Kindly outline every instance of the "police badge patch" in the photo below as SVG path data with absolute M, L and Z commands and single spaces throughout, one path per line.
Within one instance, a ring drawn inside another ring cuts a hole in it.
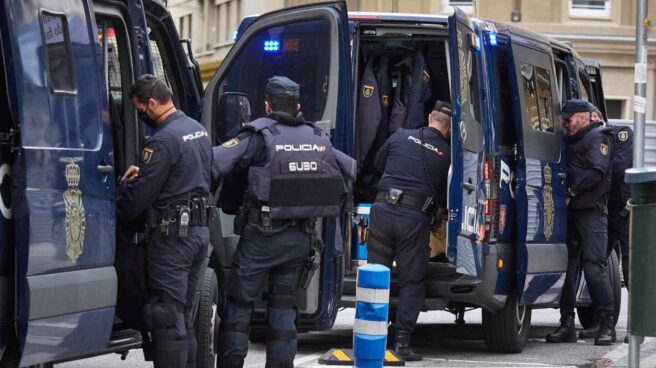
M 382 103 L 384 107 L 388 107 L 389 105 L 389 96 L 387 95 L 383 95 L 382 98 Z
M 618 134 L 618 140 L 622 142 L 624 142 L 628 140 L 628 132 L 626 131 L 619 131 Z
M 608 153 L 608 146 L 609 145 L 601 143 L 603 144 L 600 144 L 600 151 L 602 155 L 606 156 Z
M 373 95 L 374 87 L 374 86 L 364 84 L 363 87 L 362 93 L 364 97 L 368 98 L 372 96 Z
M 226 148 L 231 148 L 237 146 L 240 142 L 237 138 L 233 138 L 223 143 L 222 146 Z
M 146 147 L 143 149 L 142 158 L 143 163 L 149 163 L 149 162 L 151 159 L 154 152 L 154 150 L 153 149 L 149 147 Z

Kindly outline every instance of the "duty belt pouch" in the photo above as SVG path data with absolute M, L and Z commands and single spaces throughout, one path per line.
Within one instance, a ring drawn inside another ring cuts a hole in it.
M 186 206 L 182 206 L 178 212 L 177 223 L 178 221 L 177 232 L 177 236 L 181 238 L 187 237 L 189 235 L 189 231 L 191 226 L 191 210 Z
M 248 214 L 249 210 L 245 207 L 241 207 L 236 215 L 234 219 L 234 233 L 237 235 L 242 235 L 243 232 L 248 222 Z
M 158 221 L 157 211 L 154 207 L 150 207 L 147 211 L 146 221 L 146 225 L 148 229 L 153 229 L 157 228 L 159 224 Z
M 391 206 L 396 207 L 398 204 L 403 194 L 403 190 L 391 188 L 390 190 L 389 188 L 386 198 L 386 203 Z

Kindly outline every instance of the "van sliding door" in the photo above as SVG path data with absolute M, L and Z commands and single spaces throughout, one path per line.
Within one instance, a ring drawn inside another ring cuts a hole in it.
M 14 314 L 16 333 L 21 354 L 20 366 L 30 365 L 99 352 L 106 350 L 113 323 L 118 280 L 114 267 L 115 219 L 114 188 L 115 181 L 111 156 L 112 144 L 107 115 L 108 104 L 95 21 L 89 0 L 50 1 L 40 0 L 5 0 L 0 7 L 0 26 L 8 43 L 5 50 L 11 50 L 10 88 L 16 96 L 15 118 L 20 122 L 20 145 L 12 170 L 12 208 L 15 236 L 15 283 Z

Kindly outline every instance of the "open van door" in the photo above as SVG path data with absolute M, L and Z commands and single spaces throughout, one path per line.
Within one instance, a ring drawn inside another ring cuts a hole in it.
M 335 147 L 351 155 L 353 151 L 352 104 L 352 83 L 347 11 L 345 2 L 333 2 L 289 8 L 260 16 L 247 27 L 242 29 L 236 42 L 207 86 L 203 102 L 202 123 L 210 130 L 214 145 L 222 144 L 233 138 L 244 124 L 265 115 L 264 106 L 266 80 L 274 75 L 286 76 L 300 84 L 300 100 L 301 110 L 306 120 L 315 122 L 322 129 L 330 134 Z M 314 275 L 307 290 L 299 292 L 300 330 L 325 329 L 332 326 L 341 296 L 341 286 L 343 275 L 342 257 L 346 240 L 344 234 L 351 221 L 346 215 L 338 221 L 331 219 L 323 222 L 325 248 L 321 256 L 321 268 Z M 223 244 L 217 251 L 223 253 L 219 258 L 225 267 L 229 267 L 238 239 L 232 229 L 232 217 L 222 212 Z M 259 313 L 263 311 L 262 304 L 256 303 L 256 321 Z M 241 205 L 238 199 L 234 206 Z M 230 212 L 224 204 L 224 211 Z
M 480 93 L 482 85 L 479 75 L 480 47 L 480 39 L 467 15 L 456 7 L 454 14 L 448 19 L 449 35 L 451 95 L 453 110 L 451 137 L 451 149 L 452 155 L 451 176 L 448 195 L 449 200 L 448 253 L 448 261 L 456 265 L 457 272 L 478 277 L 482 274 L 481 266 L 482 250 L 477 240 L 481 240 L 484 236 L 485 213 L 484 204 L 478 199 L 483 197 L 482 166 L 484 158 L 483 139 L 483 124 L 481 112 L 481 98 Z
M 100 48 L 95 30 L 95 21 L 89 0 L 52 1 L 38 0 L 6 0 L 0 6 L 1 28 L 7 42 L 4 52 L 9 54 L 8 83 L 16 98 L 15 115 L 20 124 L 20 140 L 12 170 L 12 207 L 15 226 L 15 296 L 13 305 L 17 342 L 16 350 L 21 352 L 20 366 L 65 359 L 106 350 L 113 323 L 118 279 L 114 267 L 115 220 L 113 156 L 105 83 L 100 62 Z
M 516 205 L 516 248 L 518 293 L 521 298 L 521 304 L 528 305 L 557 302 L 564 282 L 567 265 L 567 249 L 565 241 L 567 220 L 565 147 L 560 114 L 560 101 L 551 49 L 548 45 L 540 47 L 534 43 L 523 42 L 522 36 L 511 34 L 511 76 L 513 88 L 516 134 L 518 138 L 515 197 Z

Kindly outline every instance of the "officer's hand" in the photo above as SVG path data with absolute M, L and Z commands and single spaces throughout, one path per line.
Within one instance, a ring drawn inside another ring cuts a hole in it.
M 121 178 L 121 182 L 128 180 L 128 181 L 132 180 L 138 176 L 139 171 L 139 167 L 132 165 L 126 170 L 126 171 Z

